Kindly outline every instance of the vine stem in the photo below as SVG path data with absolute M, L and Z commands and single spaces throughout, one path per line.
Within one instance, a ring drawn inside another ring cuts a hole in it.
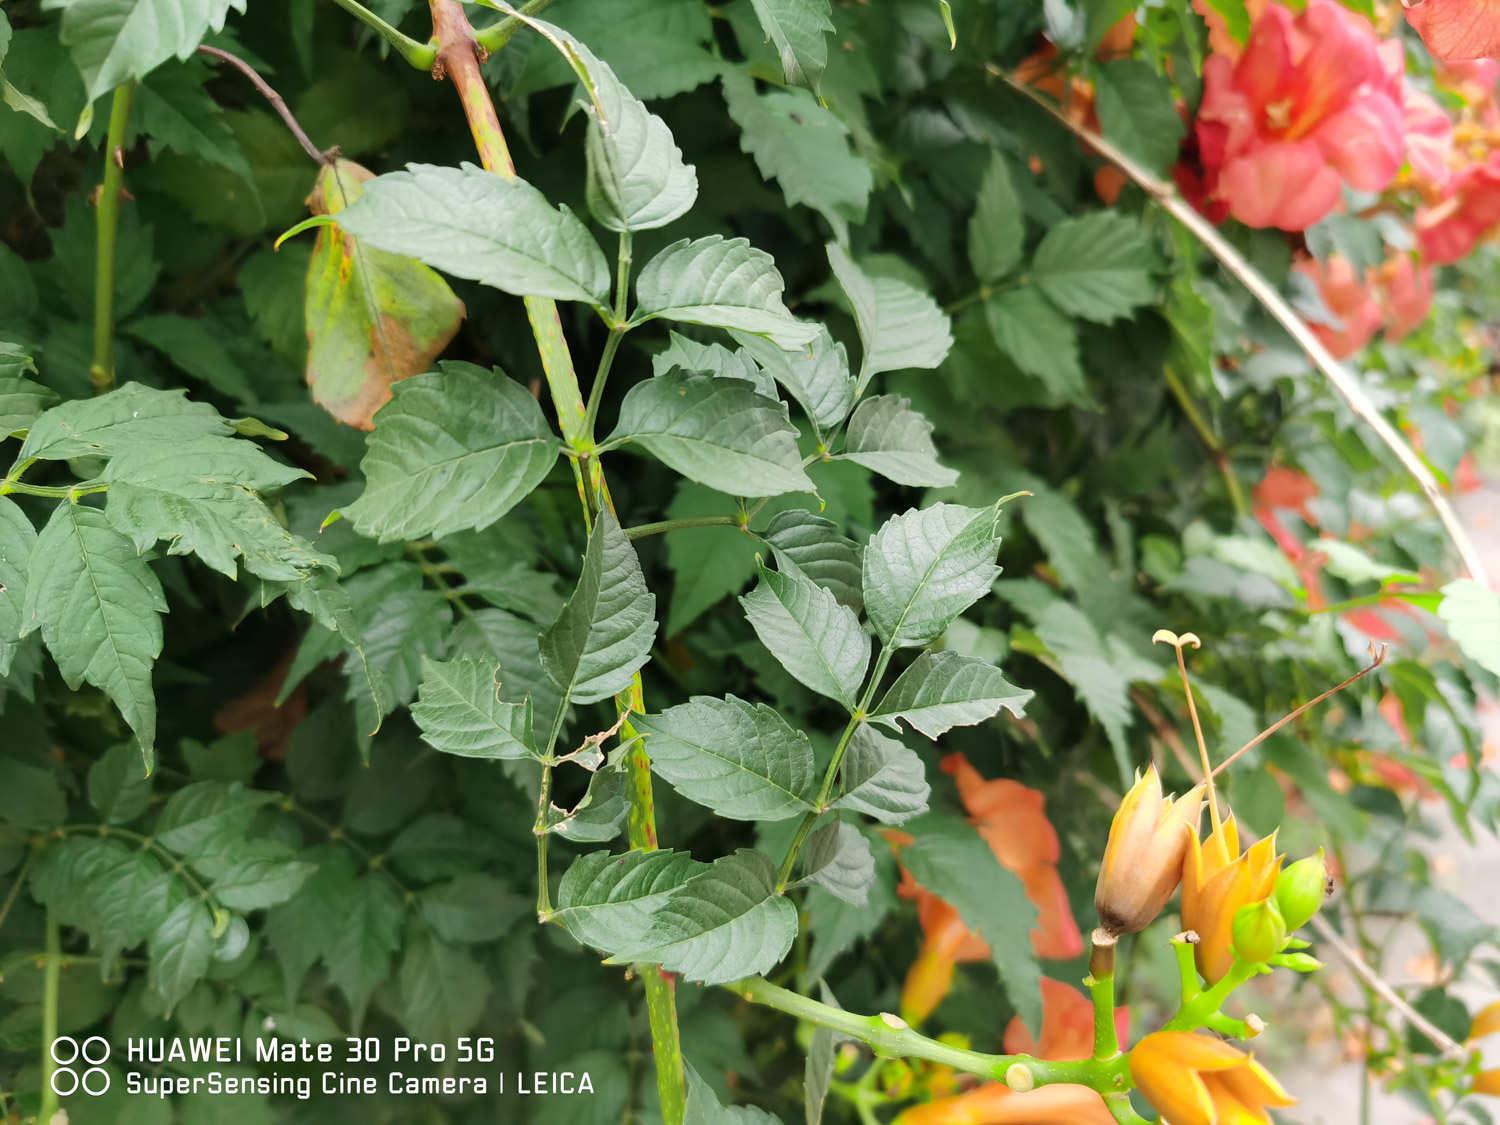
M 103 180 L 97 199 L 97 210 L 93 347 L 89 376 L 95 394 L 107 393 L 115 387 L 115 372 L 113 359 L 115 256 L 123 181 L 124 142 L 135 86 L 134 82 L 124 82 L 113 91 L 105 145 L 105 166 Z
M 747 978 L 723 986 L 748 1002 L 778 1010 L 808 1022 L 832 1029 L 869 1045 L 879 1057 L 915 1058 L 948 1066 L 956 1070 L 1016 1086 L 1015 1067 L 1024 1067 L 1036 1086 L 1060 1083 L 1084 1085 L 1101 1092 L 1122 1091 L 1129 1083 L 1125 1055 L 1106 1061 L 1093 1059 L 1054 1061 L 1023 1055 L 986 1054 L 958 1047 L 922 1035 L 894 1014 L 862 1015 L 823 1003 L 758 978 Z
M 1037 91 L 1018 81 L 995 63 L 985 63 L 986 71 L 1038 106 L 1124 174 L 1200 241 L 1236 280 L 1257 299 L 1309 357 L 1353 414 L 1372 430 L 1419 486 L 1434 510 L 1470 577 L 1487 587 L 1490 583 L 1483 557 L 1440 488 L 1433 472 L 1377 407 L 1361 383 L 1329 351 L 1275 287 L 1247 261 L 1217 228 L 1168 184 L 1145 169 L 1095 131 L 1071 119 Z
M 736 516 L 724 515 L 707 516 L 672 519 L 637 525 L 624 529 L 628 539 L 635 540 L 677 530 L 721 526 L 740 527 L 740 521 Z
M 200 53 L 229 64 L 243 74 L 274 110 L 309 157 L 320 165 L 333 163 L 333 154 L 336 150 L 321 151 L 311 140 L 280 94 L 246 61 L 227 51 L 207 45 L 201 45 L 196 49 Z
M 391 24 L 356 0 L 333 0 L 337 5 L 371 28 L 379 35 L 409 64 L 417 70 L 430 70 L 434 65 L 438 55 L 436 42 L 421 43 L 401 32 Z
M 1117 938 L 1101 928 L 1095 930 L 1091 936 L 1091 952 L 1088 976 L 1084 982 L 1090 991 L 1094 1015 L 1093 1059 L 1104 1061 L 1115 1058 L 1120 1052 L 1115 1015 L 1115 967 Z
M 509 180 L 515 177 L 514 165 L 492 97 L 479 67 L 485 47 L 479 43 L 459 0 L 429 0 L 435 50 L 433 76 L 449 78 L 458 95 L 484 168 Z M 573 462 L 588 521 L 589 496 L 599 496 L 601 503 L 612 505 L 595 450 L 587 411 L 554 300 L 531 296 L 523 299 L 564 441 L 578 457 Z M 684 1125 L 686 1110 L 686 1082 L 676 1010 L 675 981 L 656 965 L 637 966 L 645 988 L 661 1112 L 666 1125 Z M 657 838 L 649 759 L 639 740 L 629 754 L 629 841 L 633 850 L 654 850 Z M 632 706 L 643 705 L 639 673 L 631 684 Z M 637 736 L 627 721 L 621 732 L 627 740 Z
M 41 1072 L 40 1106 L 37 1118 L 38 1122 L 51 1125 L 59 1111 L 59 1100 L 52 1081 L 55 1065 L 52 1054 L 52 1045 L 58 1036 L 61 957 L 59 924 L 52 910 L 48 908 L 45 919 L 45 935 L 46 951 L 42 1008 L 41 1048 L 40 1052 Z

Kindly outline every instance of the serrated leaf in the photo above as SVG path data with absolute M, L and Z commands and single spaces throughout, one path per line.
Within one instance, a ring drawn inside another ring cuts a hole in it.
M 806 926 L 813 940 L 807 968 L 814 977 L 823 977 L 838 958 L 860 941 L 867 939 L 875 932 L 896 905 L 896 861 L 888 848 L 874 849 L 876 874 L 865 905 L 857 906 L 844 902 L 820 888 L 811 888 L 807 893 L 805 911 Z
M 708 867 L 687 854 L 669 851 L 631 852 L 615 855 L 599 851 L 582 856 L 572 864 L 560 882 L 553 919 L 561 923 L 576 940 L 610 954 L 621 954 L 637 944 L 648 928 L 653 914 L 681 886 Z
M 768 39 L 774 44 L 788 83 L 806 87 L 816 92 L 828 61 L 826 35 L 834 30 L 831 20 L 829 0 L 751 0 L 756 15 Z
M 1185 130 L 1169 80 L 1156 72 L 1149 63 L 1138 59 L 1117 59 L 1100 67 L 1097 83 L 1097 112 L 1105 136 L 1153 172 L 1164 173 L 1176 160 Z
M 854 612 L 838 602 L 832 593 L 799 572 L 780 573 L 761 567 L 759 586 L 739 599 L 760 641 L 791 675 L 810 689 L 836 700 L 853 712 L 870 659 L 871 641 Z
M 179 369 L 196 378 L 226 397 L 239 402 L 251 401 L 256 397 L 250 378 L 224 347 L 224 325 L 214 317 L 192 318 L 170 314 L 135 317 L 124 330 L 131 337 L 145 342 Z
M 492 662 L 465 656 L 441 663 L 424 656 L 418 701 L 409 709 L 426 742 L 441 751 L 465 757 L 489 759 L 525 759 L 533 754 L 532 711 L 530 700 L 520 704 L 500 702 L 498 677 L 503 671 Z
M 932 438 L 932 423 L 911 408 L 909 400 L 903 397 L 886 395 L 868 398 L 861 402 L 848 422 L 844 451 L 838 457 L 862 465 L 900 484 L 916 487 L 949 487 L 958 481 L 958 474 L 940 464 Z
M 168 608 L 160 583 L 128 539 L 110 527 L 103 511 L 61 501 L 40 534 L 33 551 L 23 611 L 22 635 L 39 630 L 65 681 L 74 691 L 85 681 L 108 694 L 137 737 L 149 772 L 154 760 L 156 704 L 151 677 L 152 665 L 161 651 L 163 638 L 160 617 Z
M 242 783 L 207 780 L 192 783 L 172 793 L 165 804 L 154 828 L 153 838 L 162 846 L 180 855 L 193 856 L 223 852 L 228 847 L 241 842 L 250 823 L 274 795 L 268 792 L 248 789 Z
M 312 865 L 296 860 L 291 849 L 265 848 L 262 854 L 252 854 L 235 857 L 215 871 L 210 889 L 215 899 L 224 906 L 241 911 L 267 908 L 286 901 L 295 895 L 315 869 Z
M 337 896 L 321 906 L 340 922 L 325 955 L 329 978 L 348 1000 L 356 1027 L 362 1022 L 364 1010 L 374 989 L 388 978 L 393 954 L 399 946 L 405 907 L 388 878 L 373 872 L 344 885 Z
M 901 720 L 934 741 L 954 726 L 972 725 L 985 721 L 1004 709 L 1017 718 L 1023 717 L 1025 705 L 1035 693 L 1020 689 L 1011 684 L 999 669 L 983 661 L 952 652 L 923 652 L 900 676 L 873 710 L 870 720 L 896 727 L 896 720 Z
M 153 788 L 152 779 L 144 774 L 136 747 L 127 741 L 111 747 L 89 767 L 87 782 L 88 801 L 99 814 L 102 821 L 108 824 L 123 824 L 135 819 L 147 808 Z
M 395 385 L 390 403 L 380 411 L 361 466 L 366 478 L 365 491 L 343 512 L 361 533 L 384 542 L 483 528 L 499 520 L 543 480 L 556 460 L 559 446 L 535 400 L 525 389 L 498 371 L 486 372 L 473 365 L 449 362 L 436 371 L 405 380 Z
M 1000 280 L 1013 271 L 1021 262 L 1025 236 L 1025 220 L 1021 201 L 1014 186 L 1007 162 L 997 153 L 993 153 L 979 188 L 975 209 L 968 226 L 968 250 L 970 261 L 980 282 L 990 283 Z
M 419 1041 L 434 1043 L 455 1042 L 472 1031 L 483 1015 L 491 990 L 489 974 L 468 952 L 441 939 L 428 927 L 414 924 L 409 929 L 396 979 L 397 1002 L 404 1027 Z
M 879 636 L 895 647 L 920 646 L 935 640 L 953 619 L 986 594 L 1001 570 L 994 564 L 1000 541 L 996 530 L 998 507 L 980 509 L 939 503 L 923 510 L 914 509 L 889 519 L 871 539 L 863 555 L 863 589 L 866 611 Z
M 422 889 L 417 898 L 420 914 L 438 935 L 449 941 L 465 943 L 489 942 L 502 937 L 511 927 L 532 911 L 531 905 L 521 895 L 514 893 L 506 882 L 493 876 L 477 872 L 467 872 L 442 883 Z
M 784 387 L 816 426 L 827 428 L 835 426 L 847 416 L 854 403 L 854 380 L 851 374 L 844 345 L 833 340 L 826 328 L 821 328 L 809 346 L 787 351 L 766 339 L 735 331 L 730 332 L 767 374 Z
M 0 758 L 0 790 L 7 796 L 0 808 L 0 821 L 24 829 L 45 831 L 63 823 L 67 810 L 67 800 L 52 771 L 44 767 L 29 765 L 12 758 Z
M 114 456 L 132 448 L 149 448 L 186 441 L 199 436 L 227 436 L 232 429 L 211 405 L 186 399 L 185 392 L 156 390 L 137 383 L 127 383 L 103 396 L 66 402 L 43 413 L 31 427 L 18 455 L 19 462 L 36 459 L 56 460 Z
M 721 82 L 728 112 L 740 129 L 739 148 L 752 156 L 762 177 L 776 180 L 789 206 L 804 204 L 821 213 L 838 232 L 864 220 L 875 180 L 869 163 L 851 148 L 849 127 L 809 91 L 797 88 L 757 93 L 754 80 L 743 68 L 722 67 Z
M 245 12 L 245 0 L 50 0 L 47 6 L 64 9 L 59 39 L 68 46 L 82 75 L 90 102 L 127 81 L 140 79 L 169 58 L 187 59 L 209 32 L 222 30 L 229 11 Z
M 221 109 L 204 87 L 213 73 L 196 59 L 182 63 L 163 66 L 153 71 L 137 88 L 135 105 L 140 129 L 148 138 L 153 156 L 165 149 L 223 167 L 248 182 L 252 177 L 252 172 Z
M 721 699 L 701 695 L 657 714 L 639 716 L 634 725 L 644 734 L 652 768 L 686 797 L 729 819 L 777 821 L 806 812 L 812 808 L 809 796 L 815 776 L 815 761 L 808 736 L 792 728 L 775 710 L 764 704 L 752 704 L 731 695 Z
M 539 296 L 603 306 L 611 284 L 608 262 L 583 223 L 564 207 L 555 209 L 537 189 L 519 178 L 507 180 L 469 164 L 456 168 L 411 163 L 405 171 L 385 174 L 367 182 L 363 196 L 339 215 L 338 225 L 376 249 L 415 258 L 444 273 L 473 280 L 519 296 Z
M 776 891 L 776 870 L 770 859 L 755 851 L 741 850 L 722 858 L 678 889 L 653 913 L 650 928 L 639 937 L 640 948 L 631 951 L 629 960 L 655 963 L 692 981 L 710 985 L 767 972 L 781 961 L 789 949 L 797 931 L 797 911 L 790 901 Z
M 844 792 L 830 807 L 847 809 L 865 814 L 882 823 L 899 824 L 926 811 L 930 790 L 921 758 L 900 742 L 862 723 L 851 737 L 841 769 L 841 776 Z
M 22 635 L 27 589 L 27 577 L 37 536 L 31 522 L 16 504 L 7 498 L 0 496 L 0 677 L 8 675 Z
M 1051 603 L 1036 619 L 1037 634 L 1057 661 L 1063 676 L 1074 688 L 1087 709 L 1105 729 L 1123 776 L 1128 779 L 1128 749 L 1125 744 L 1125 733 L 1134 720 L 1129 696 L 1132 673 L 1116 656 L 1098 630 L 1076 606 L 1059 599 Z
M 954 906 L 968 928 L 980 935 L 988 945 L 1008 998 L 1027 1026 L 1035 1031 L 1040 1024 L 1039 970 L 1029 935 L 1038 914 L 1019 879 L 999 863 L 990 848 L 968 823 L 942 814 L 932 814 L 906 827 L 915 841 L 901 850 L 900 860 L 920 885 Z
M 628 687 L 634 673 L 648 660 L 656 631 L 655 598 L 647 589 L 637 554 L 612 513 L 606 509 L 599 513 L 587 546 L 579 582 L 555 623 L 540 637 L 541 663 L 554 682 L 562 689 L 564 702 L 586 703 L 605 698 Z
M 334 224 L 319 229 L 307 272 L 304 309 L 307 344 L 305 374 L 315 400 L 343 423 L 369 430 L 375 413 L 390 401 L 392 384 L 427 371 L 458 330 L 466 309 L 441 276 L 423 263 L 367 245 Z M 324 167 L 307 202 L 314 214 L 338 215 L 360 198 L 373 174 L 352 161 L 339 160 Z
M 688 1092 L 684 1120 L 697 1125 L 782 1125 L 777 1117 L 757 1107 L 727 1107 L 721 1104 L 712 1089 L 689 1064 L 686 1068 L 688 1080 Z
M 148 984 L 160 998 L 164 1009 L 169 1012 L 207 974 L 215 940 L 214 918 L 204 901 L 195 897 L 179 903 L 151 935 L 148 947 L 149 957 Z
M 1084 373 L 1081 365 L 1076 327 L 1032 286 L 1022 286 L 991 295 L 984 303 L 985 318 L 995 343 L 1023 372 L 1037 379 L 1058 398 L 1065 401 L 1083 401 L 1085 397 Z
M 795 319 L 783 302 L 784 282 L 770 255 L 753 247 L 746 239 L 711 235 L 697 239 L 682 239 L 667 246 L 644 265 L 636 284 L 638 305 L 633 321 L 659 318 L 714 327 L 739 329 L 769 338 L 785 348 L 808 344 L 818 333 L 818 326 Z
M 1468 657 L 1494 675 L 1500 676 L 1500 595 L 1471 579 L 1459 579 L 1442 588 L 1443 598 L 1437 611 L 1454 641 Z
M 698 0 L 613 0 L 608 6 L 572 5 L 555 8 L 556 22 L 596 50 L 615 70 L 622 81 L 642 99 L 670 98 L 715 78 L 723 64 L 709 46 L 713 38 L 711 15 Z M 539 89 L 571 82 L 574 77 L 563 60 L 550 52 L 533 51 L 527 61 L 524 89 Z
M 482 608 L 460 618 L 451 638 L 451 654 L 498 661 L 504 675 L 500 686 L 501 700 L 519 704 L 528 696 L 532 699 L 533 715 L 555 716 L 561 701 L 559 691 L 542 667 L 536 625 L 501 609 Z
M 858 906 L 865 904 L 875 877 L 875 862 L 868 840 L 856 827 L 834 819 L 817 830 L 808 839 L 803 857 L 803 882 L 819 886 L 843 901 Z
M 24 433 L 42 413 L 58 401 L 58 395 L 52 389 L 30 380 L 19 374 L 0 374 L 0 439 Z M 0 350 L 0 366 L 3 366 L 4 353 Z M 28 365 L 30 357 L 25 357 Z
M 309 474 L 273 461 L 249 441 L 200 436 L 181 443 L 131 448 L 109 462 L 103 478 L 110 482 L 105 513 L 111 525 L 143 552 L 158 540 L 167 540 L 169 555 L 196 554 L 205 564 L 233 579 L 237 575 L 236 558 L 243 558 L 246 571 L 271 581 L 296 581 L 308 570 L 337 567 L 333 557 L 320 553 L 281 524 L 256 492 L 280 487 Z
M 549 831 L 575 843 L 605 843 L 617 837 L 630 807 L 624 768 L 604 768 L 594 774 L 582 799 L 557 820 L 549 820 Z M 555 804 L 550 812 L 559 813 Z
M 839 532 L 837 525 L 823 517 L 802 509 L 794 509 L 774 515 L 762 536 L 775 555 L 778 568 L 784 571 L 797 570 L 832 592 L 839 602 L 858 613 L 863 606 L 860 547 Z
M 777 396 L 775 381 L 761 368 L 746 346 L 732 350 L 719 343 L 704 344 L 672 331 L 666 348 L 652 356 L 652 371 L 655 376 L 667 375 L 675 368 L 687 373 L 734 379 L 749 383 L 759 393 L 774 400 Z M 744 339 L 775 348 L 762 338 L 745 334 Z
M 1063 312 L 1095 322 L 1108 322 L 1128 315 L 1137 307 L 1151 302 L 1157 294 L 1152 272 L 1157 259 L 1138 220 L 1114 211 L 1100 211 L 1062 221 L 1048 231 L 1038 248 L 1030 272 L 1032 282 Z
M 855 395 L 862 394 L 875 374 L 910 368 L 936 368 L 942 363 L 953 343 L 950 321 L 930 295 L 898 279 L 868 276 L 837 243 L 828 243 L 827 255 L 835 277 L 850 302 L 863 349 Z
M 742 382 L 674 372 L 635 384 L 624 397 L 616 429 L 604 444 L 612 446 L 634 441 L 686 477 L 731 495 L 770 496 L 788 492 L 811 492 L 816 490 L 801 464 L 795 433 L 782 404 L 758 394 Z
M 60 923 L 84 929 L 100 954 L 101 965 L 109 966 L 121 950 L 137 946 L 149 938 L 186 896 L 183 883 L 169 874 L 151 851 L 110 838 L 70 836 L 50 845 L 39 857 L 31 884 L 36 899 L 49 908 Z

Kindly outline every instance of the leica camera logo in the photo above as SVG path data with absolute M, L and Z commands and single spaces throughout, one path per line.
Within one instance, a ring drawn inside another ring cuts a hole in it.
M 102 1095 L 110 1089 L 111 1075 L 101 1066 L 110 1058 L 111 1046 L 103 1036 L 94 1035 L 80 1041 L 70 1036 L 61 1036 L 54 1039 L 50 1047 L 50 1055 L 55 1067 L 50 1077 L 50 1085 L 53 1092 L 64 1097 L 80 1092 L 92 1096 Z

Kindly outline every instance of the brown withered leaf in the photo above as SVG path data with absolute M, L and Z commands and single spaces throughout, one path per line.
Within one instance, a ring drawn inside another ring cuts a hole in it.
M 441 275 L 415 260 L 360 245 L 356 239 L 334 224 L 320 227 L 307 274 L 305 306 L 308 347 L 306 375 L 314 400 L 340 421 L 367 430 L 372 428 L 374 413 L 390 399 L 393 382 L 427 371 L 454 335 L 466 311 Z M 335 214 L 358 199 L 373 173 L 354 162 L 340 159 L 322 169 L 307 202 L 313 214 Z

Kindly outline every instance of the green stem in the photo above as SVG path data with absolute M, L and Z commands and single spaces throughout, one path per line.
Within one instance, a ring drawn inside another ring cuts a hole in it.
M 790 881 L 799 854 L 817 821 L 828 806 L 836 783 L 843 756 L 856 730 L 866 720 L 868 708 L 894 654 L 894 649 L 883 645 L 861 698 L 845 726 L 836 745 L 812 809 L 806 814 L 798 827 L 778 872 L 777 892 L 782 893 Z
M 336 4 L 372 29 L 391 46 L 393 50 L 415 69 L 431 71 L 437 60 L 437 48 L 433 42 L 421 43 L 405 34 L 356 0 L 333 0 Z
M 1244 962 L 1236 958 L 1228 972 L 1215 984 L 1181 1005 L 1178 1012 L 1162 1029 L 1170 1031 L 1193 1031 L 1203 1027 L 1210 1017 L 1219 1012 L 1223 1004 L 1234 991 L 1258 973 L 1258 967 Z
M 550 920 L 552 913 L 548 859 L 550 832 L 547 822 L 547 813 L 549 808 L 556 748 L 567 710 L 567 701 L 563 699 L 554 718 L 545 751 L 541 757 L 541 775 L 536 816 L 533 827 L 536 844 L 538 883 L 536 912 L 539 920 L 544 923 Z
M 109 486 L 107 482 L 88 482 L 66 486 L 44 486 L 25 483 L 11 477 L 0 480 L 0 495 L 16 493 L 41 497 L 64 499 L 74 502 L 83 496 L 105 492 Z
M 1225 446 L 1214 432 L 1193 401 L 1182 379 L 1168 366 L 1163 371 L 1165 382 L 1194 430 L 1207 450 L 1222 478 L 1236 514 L 1242 517 L 1250 515 L 1250 507 L 1246 499 L 1241 483 L 1235 474 Z
M 628 539 L 635 540 L 677 530 L 722 526 L 738 527 L 741 523 L 738 516 L 714 516 L 692 517 L 665 520 L 637 525 L 624 529 Z
M 508 16 L 492 25 L 475 31 L 475 42 L 487 52 L 492 53 L 503 48 L 523 25 L 522 21 L 512 16 Z M 537 15 L 551 4 L 551 0 L 529 0 L 518 9 L 521 14 L 529 16 Z
M 1094 1013 L 1094 1058 L 1098 1060 L 1112 1059 L 1120 1053 L 1115 1015 L 1115 1000 L 1114 975 L 1111 973 L 1102 977 L 1090 976 L 1087 983 L 1090 990 Z
M 210 904 L 211 908 L 218 910 L 218 904 L 206 885 L 190 872 L 185 859 L 169 851 L 150 837 L 130 829 L 104 824 L 65 824 L 53 829 L 51 833 L 58 836 L 73 835 L 111 836 L 131 841 L 156 855 L 167 866 L 170 873 L 178 875 L 189 885 L 195 896 Z
M 1199 995 L 1202 990 L 1195 962 L 1193 943 L 1183 940 L 1173 939 L 1172 944 L 1178 967 L 1180 995 L 1179 1007 L 1184 1007 Z
M 115 384 L 113 348 L 114 263 L 123 179 L 123 149 L 135 84 L 127 81 L 114 89 L 105 144 L 105 170 L 97 204 L 97 213 L 93 342 L 90 378 L 95 394 L 102 394 L 112 390 Z
M 1130 1101 L 1128 1091 L 1114 1091 L 1101 1094 L 1106 1105 L 1118 1125 L 1152 1125 L 1149 1121 L 1136 1112 Z
M 827 1005 L 759 978 L 748 978 L 724 986 L 746 1001 L 778 1010 L 802 1020 L 833 1029 L 870 1046 L 878 1057 L 922 1059 L 992 1080 L 1006 1081 L 1011 1068 L 1024 1065 L 1037 1086 L 1060 1083 L 1084 1085 L 1103 1093 L 1128 1089 L 1129 1081 L 1125 1055 L 1107 1062 L 1093 1059 L 1058 1061 L 1039 1059 L 1031 1056 L 986 1054 L 961 1048 L 924 1036 L 890 1012 L 869 1017 Z
M 36 854 L 34 845 L 26 856 L 3 903 L 0 903 L 0 927 L 3 927 L 5 921 L 16 900 L 29 872 Z
M 45 928 L 46 958 L 42 1004 L 41 1063 L 41 1098 L 37 1121 L 43 1123 L 51 1123 L 59 1112 L 59 1101 L 52 1082 L 55 1065 L 52 1055 L 52 1045 L 58 1036 L 61 957 L 59 923 L 50 908 L 46 913 Z
M 585 411 L 583 428 L 589 448 L 593 447 L 595 426 L 605 386 L 617 352 L 625 334 L 630 272 L 633 259 L 631 232 L 620 232 L 613 311 L 613 321 L 594 377 Z

